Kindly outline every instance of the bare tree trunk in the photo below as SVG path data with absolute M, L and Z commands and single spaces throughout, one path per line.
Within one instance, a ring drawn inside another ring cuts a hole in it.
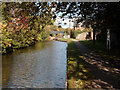
M 93 29 L 93 45 L 95 45 L 95 29 Z

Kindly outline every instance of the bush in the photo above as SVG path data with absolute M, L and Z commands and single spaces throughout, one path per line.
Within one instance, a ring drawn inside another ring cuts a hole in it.
M 48 36 L 48 35 L 43 29 L 42 31 L 38 33 L 38 31 L 33 29 L 31 31 L 29 27 L 25 27 L 24 25 L 22 29 L 14 28 L 14 29 L 10 27 L 6 24 L 7 25 L 3 24 L 2 27 L 1 31 L 2 29 L 2 52 L 3 54 L 14 50 L 15 49 L 21 48 L 23 47 L 27 47 L 36 42 L 36 41 L 40 41 L 45 40 Z
M 73 37 L 76 38 L 78 34 L 80 34 L 84 32 L 82 31 L 74 31 L 73 33 Z
M 73 33 L 73 37 L 76 38 L 78 34 L 80 34 L 84 32 L 91 32 L 92 31 L 91 28 L 86 28 L 82 31 L 78 30 L 74 30 Z

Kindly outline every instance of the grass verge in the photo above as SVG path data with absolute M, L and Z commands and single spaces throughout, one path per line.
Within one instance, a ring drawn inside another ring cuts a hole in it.
M 120 55 L 120 54 L 119 50 L 111 49 L 112 50 L 107 50 L 105 44 L 104 43 L 96 42 L 96 45 L 93 45 L 92 40 L 87 40 L 83 41 L 80 41 L 80 43 L 81 43 L 88 47 L 88 48 L 102 56 L 104 59 L 105 57 L 106 62 L 107 61 L 113 66 L 117 68 L 120 68 L 120 57 L 117 55 Z
M 70 88 L 91 88 L 90 85 L 89 85 L 93 77 L 91 74 L 90 70 L 88 68 L 86 63 L 83 59 L 82 55 L 81 55 L 73 41 L 69 40 L 68 41 L 68 49 L 67 54 L 68 52 L 67 56 L 67 60 L 68 58 L 67 63 L 67 80 L 68 84 L 67 87 Z

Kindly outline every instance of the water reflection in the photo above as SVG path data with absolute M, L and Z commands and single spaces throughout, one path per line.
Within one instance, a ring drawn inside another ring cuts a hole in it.
M 67 43 L 63 42 L 54 41 L 50 42 L 40 42 L 38 43 L 34 46 L 24 49 L 15 51 L 14 53 L 6 55 L 3 55 L 2 59 L 3 63 L 3 87 L 26 88 L 63 88 L 65 87 L 66 75 L 66 62 L 67 58 L 66 55 L 66 51 Z

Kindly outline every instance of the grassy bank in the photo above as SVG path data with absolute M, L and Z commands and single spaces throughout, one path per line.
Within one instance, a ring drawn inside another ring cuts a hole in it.
M 68 50 L 67 59 L 68 57 L 67 66 L 67 74 L 68 88 L 90 88 L 89 84 L 90 84 L 92 77 L 92 76 L 89 69 L 88 68 L 84 60 L 83 59 L 83 58 L 77 48 L 73 41 L 69 40 L 68 41 Z
M 91 40 L 83 40 L 85 41 L 80 41 L 80 43 L 84 44 L 86 46 L 90 49 L 95 51 L 98 52 L 107 53 L 107 50 L 104 43 L 95 42 L 97 43 L 94 45 L 93 46 L 93 41 Z M 102 51 L 103 51 L 104 52 L 102 52 Z
M 109 50 L 106 49 L 105 43 L 96 42 L 96 45 L 93 45 L 92 40 L 88 41 L 89 40 L 84 40 L 86 41 L 81 41 L 79 42 L 83 44 L 93 51 L 96 52 L 104 58 L 106 59 L 104 60 L 107 60 L 111 65 L 116 67 L 119 68 L 120 68 L 119 65 L 120 67 L 120 62 L 119 64 L 120 60 L 120 55 L 119 57 L 120 53 L 118 48 L 118 50 L 113 49 Z

